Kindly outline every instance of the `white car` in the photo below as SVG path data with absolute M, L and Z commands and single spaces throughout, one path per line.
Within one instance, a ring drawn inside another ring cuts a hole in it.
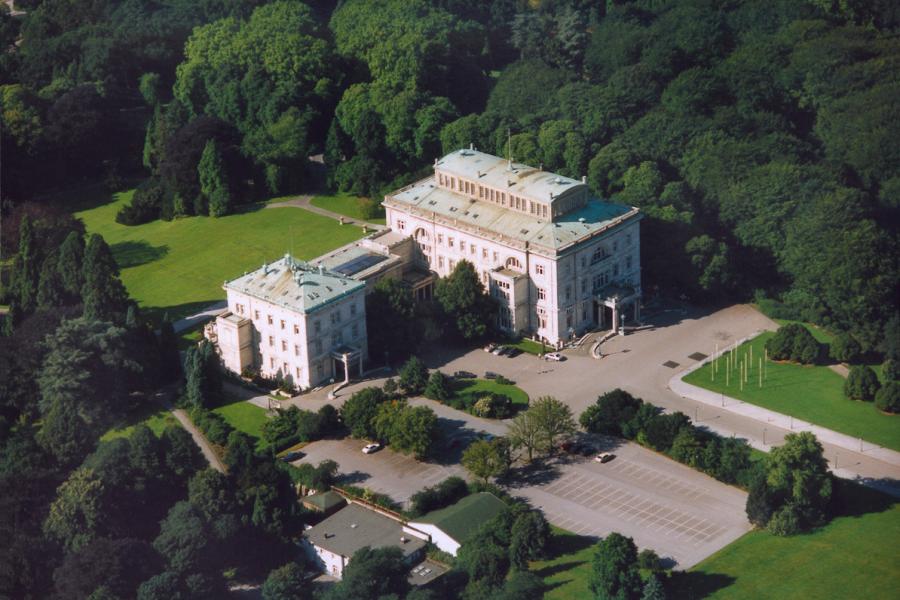
M 564 360 L 564 357 L 558 352 L 553 352 L 544 355 L 544 359 L 546 360 L 559 362 Z
M 373 453 L 377 451 L 382 447 L 380 443 L 370 443 L 363 447 L 362 452 L 365 454 L 369 454 Z
M 602 464 L 610 461 L 615 458 L 615 454 L 609 453 L 610 452 L 605 452 L 599 454 L 595 456 L 594 460 Z

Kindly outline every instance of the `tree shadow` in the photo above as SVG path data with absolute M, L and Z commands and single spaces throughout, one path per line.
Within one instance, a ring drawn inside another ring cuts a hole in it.
M 675 571 L 666 586 L 669 597 L 690 600 L 705 598 L 714 593 L 733 584 L 736 580 L 734 576 L 716 573 L 691 572 Z
M 167 255 L 169 251 L 168 245 L 154 246 L 145 241 L 124 241 L 112 245 L 111 250 L 119 268 L 124 269 L 138 266 L 159 260 Z
M 879 490 L 850 481 L 835 477 L 832 501 L 832 509 L 835 517 L 860 517 L 867 514 L 884 512 L 892 508 L 899 500 Z M 882 480 L 869 480 L 870 485 L 881 485 L 886 488 L 891 487 L 896 490 L 897 480 L 886 478 Z
M 142 310 L 149 320 L 157 327 L 164 317 L 173 322 L 194 315 L 217 303 L 222 303 L 224 308 L 224 298 L 218 298 L 194 302 L 190 302 L 171 306 L 164 306 L 142 307 Z M 197 319 L 198 323 L 209 318 Z
M 337 479 L 340 484 L 353 485 L 363 482 L 371 478 L 370 474 L 357 470 L 339 475 Z
M 556 460 L 538 460 L 526 465 L 513 467 L 505 477 L 504 476 L 502 482 L 508 489 L 515 489 L 524 487 L 545 485 L 559 478 L 561 474 Z

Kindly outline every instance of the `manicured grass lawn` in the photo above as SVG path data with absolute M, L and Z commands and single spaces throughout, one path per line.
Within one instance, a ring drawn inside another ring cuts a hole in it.
M 809 534 L 790 537 L 778 537 L 763 531 L 750 532 L 693 568 L 688 573 L 676 575 L 669 597 L 676 598 L 780 599 L 789 598 L 895 598 L 900 587 L 900 572 L 895 558 L 900 547 L 900 504 L 883 494 L 864 488 L 856 488 L 852 492 L 855 501 L 843 514 L 824 527 Z
M 130 416 L 126 423 L 120 427 L 108 430 L 101 438 L 101 441 L 107 441 L 121 437 L 129 437 L 138 424 L 146 424 L 157 436 L 161 436 L 165 428 L 170 425 L 180 425 L 176 418 L 166 409 L 159 409 L 155 406 L 149 406 L 142 410 Z
M 553 351 L 550 348 L 543 346 L 539 343 L 532 340 L 523 338 L 517 342 L 507 343 L 505 345 L 517 348 L 522 351 L 536 356 L 544 352 Z
M 741 390 L 734 370 L 726 386 L 725 363 L 723 358 L 712 382 L 711 366 L 707 365 L 684 377 L 686 382 L 748 402 L 889 448 L 900 451 L 900 417 L 883 414 L 875 409 L 872 403 L 852 401 L 843 396 L 844 378 L 825 366 L 809 366 L 769 361 L 765 364 L 763 386 L 759 388 L 759 359 L 764 357 L 764 343 L 775 334 L 766 332 L 739 347 L 736 354 L 740 357 L 748 356 L 752 345 L 752 363 L 748 381 Z
M 310 203 L 314 206 L 332 211 L 346 216 L 352 218 L 378 224 L 385 224 L 385 218 L 368 219 L 364 219 L 360 204 L 362 198 L 352 195 L 344 193 L 338 193 L 331 195 L 321 195 L 313 197 Z
M 295 257 L 308 260 L 362 236 L 361 228 L 347 225 L 341 226 L 332 220 L 295 207 L 263 209 L 261 204 L 242 213 L 219 218 L 191 217 L 168 222 L 160 220 L 137 226 L 124 226 L 115 222 L 115 213 L 130 199 L 133 190 L 114 195 L 113 201 L 75 214 L 85 222 L 88 232 L 101 234 L 111 247 L 122 272 L 122 278 L 131 296 L 155 318 L 167 312 L 172 320 L 189 315 L 224 297 L 223 282 L 260 266 L 263 262 L 277 260 L 292 248 Z
M 529 399 L 527 394 L 520 388 L 514 385 L 502 384 L 492 380 L 478 379 L 462 379 L 454 382 L 453 389 L 455 397 L 472 396 L 477 399 L 486 393 L 493 393 L 507 395 L 511 400 L 515 410 L 523 410 L 528 407 Z
M 195 346 L 203 338 L 203 328 L 206 322 L 203 322 L 195 327 L 185 330 L 179 333 L 177 339 L 177 345 L 179 350 L 184 351 L 191 347 Z
M 545 585 L 544 600 L 566 600 L 578 598 L 591 598 L 589 583 L 591 575 L 591 562 L 593 555 L 594 540 L 551 526 L 552 536 L 548 552 L 550 559 L 532 562 L 529 568 L 533 573 L 542 578 Z
M 268 419 L 265 410 L 257 406 L 245 401 L 237 401 L 214 408 L 213 412 L 220 414 L 232 427 L 249 435 L 258 439 L 258 447 L 262 447 L 266 445 L 261 439 L 262 433 L 262 426 Z

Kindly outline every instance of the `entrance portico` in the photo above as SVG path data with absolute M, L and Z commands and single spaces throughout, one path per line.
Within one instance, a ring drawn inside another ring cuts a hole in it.
M 613 332 L 624 336 L 625 309 L 630 303 L 633 307 L 633 320 L 638 321 L 640 317 L 640 303 L 641 293 L 640 289 L 627 286 L 613 286 L 606 287 L 595 299 L 598 305 L 598 325 L 602 329 L 608 325 Z
M 334 366 L 335 379 L 341 372 L 343 375 L 343 384 L 349 384 L 351 369 L 358 375 L 363 374 L 363 354 L 361 349 L 346 345 L 342 345 L 331 352 L 331 356 L 335 363 Z

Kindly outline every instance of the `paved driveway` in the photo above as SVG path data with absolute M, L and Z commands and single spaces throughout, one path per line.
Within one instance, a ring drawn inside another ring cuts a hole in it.
M 633 538 L 639 548 L 652 548 L 672 565 L 682 569 L 690 567 L 751 529 L 744 512 L 747 494 L 634 444 L 626 443 L 609 449 L 617 455 L 611 462 L 600 464 L 587 457 L 562 458 L 549 466 L 547 472 L 534 474 L 529 482 L 510 491 L 524 497 L 541 509 L 553 524 L 582 535 L 603 537 L 614 531 Z
M 375 453 L 367 455 L 361 452 L 364 442 L 346 438 L 342 440 L 321 440 L 310 444 L 303 448 L 305 455 L 299 462 L 315 464 L 327 459 L 335 460 L 339 465 L 342 483 L 368 488 L 376 492 L 387 494 L 396 501 L 406 505 L 411 495 L 425 487 L 431 486 L 453 475 L 465 476 L 464 470 L 457 464 L 446 465 L 421 462 L 403 454 L 385 448 Z

